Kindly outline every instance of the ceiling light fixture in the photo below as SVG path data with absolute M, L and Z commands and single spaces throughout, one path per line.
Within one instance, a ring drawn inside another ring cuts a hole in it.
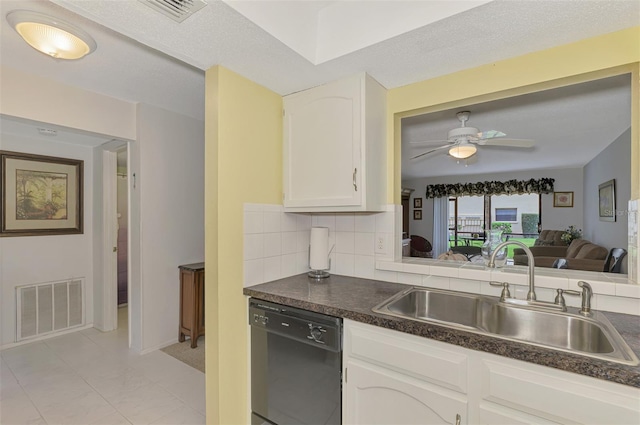
M 465 159 L 470 157 L 475 154 L 477 150 L 476 146 L 467 142 L 463 142 L 454 146 L 449 149 L 449 155 L 459 159 Z
M 95 50 L 97 46 L 93 38 L 83 30 L 68 23 L 40 13 L 23 10 L 15 10 L 6 15 L 7 20 L 21 37 L 32 47 L 41 52 L 56 59 L 79 59 Z

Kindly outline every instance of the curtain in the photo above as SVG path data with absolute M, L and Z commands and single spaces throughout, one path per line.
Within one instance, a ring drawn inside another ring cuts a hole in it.
M 439 255 L 448 251 L 448 208 L 449 202 L 448 197 L 439 197 L 434 199 L 433 206 L 434 204 L 433 218 L 434 216 L 433 225 L 433 258 L 437 258 Z
M 554 192 L 554 179 L 550 178 L 542 178 L 540 179 L 518 180 L 510 180 L 502 182 L 498 181 L 488 181 L 473 183 L 441 184 L 428 185 L 426 188 L 426 198 L 454 197 L 465 196 L 506 195 L 538 193 L 537 194 Z

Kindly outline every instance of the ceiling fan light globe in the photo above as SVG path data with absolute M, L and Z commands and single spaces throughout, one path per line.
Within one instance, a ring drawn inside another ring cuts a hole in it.
M 465 159 L 470 157 L 476 153 L 478 149 L 474 145 L 468 144 L 460 144 L 462 145 L 457 145 L 449 149 L 449 155 L 459 159 Z

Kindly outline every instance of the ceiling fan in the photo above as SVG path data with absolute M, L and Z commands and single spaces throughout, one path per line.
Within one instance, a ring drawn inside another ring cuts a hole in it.
M 446 149 L 448 150 L 448 154 L 457 159 L 466 159 L 476 154 L 477 150 L 477 145 L 482 146 L 494 146 L 505 147 L 528 148 L 534 146 L 535 142 L 530 139 L 521 139 L 503 138 L 507 135 L 501 131 L 491 130 L 480 132 L 476 127 L 467 127 L 466 123 L 469 119 L 470 111 L 462 111 L 455 114 L 461 123 L 461 127 L 455 128 L 448 132 L 448 138 L 445 140 L 435 140 L 419 142 L 411 142 L 412 145 L 423 145 L 438 144 L 446 142 L 446 144 L 429 150 L 412 157 L 411 159 L 416 159 L 434 153 L 439 153 Z

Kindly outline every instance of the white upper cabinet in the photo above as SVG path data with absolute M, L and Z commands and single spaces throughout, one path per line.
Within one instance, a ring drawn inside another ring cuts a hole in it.
M 386 89 L 365 73 L 354 76 L 284 97 L 283 189 L 285 210 L 293 212 L 320 212 L 381 211 L 386 203 L 387 172 L 386 153 Z

